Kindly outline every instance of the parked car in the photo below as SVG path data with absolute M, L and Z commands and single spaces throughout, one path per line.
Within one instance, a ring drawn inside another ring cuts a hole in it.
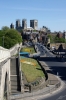
M 39 58 L 41 56 L 37 55 L 33 55 L 33 58 Z

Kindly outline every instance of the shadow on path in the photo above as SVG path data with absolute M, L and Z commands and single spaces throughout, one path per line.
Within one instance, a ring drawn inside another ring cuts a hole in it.
M 66 81 L 66 63 L 62 61 L 61 60 L 56 58 L 57 57 L 43 57 L 39 58 L 39 61 L 43 61 L 44 62 L 48 65 L 51 70 L 47 70 L 47 72 L 52 74 L 53 72 L 54 75 L 58 75 L 62 80 Z

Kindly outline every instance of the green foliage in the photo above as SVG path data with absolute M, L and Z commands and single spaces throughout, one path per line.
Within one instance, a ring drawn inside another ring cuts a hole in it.
M 65 39 L 63 37 L 59 38 L 56 36 L 55 39 L 55 43 L 65 43 Z
M 33 31 L 34 32 L 36 32 L 35 28 Z
M 65 38 L 65 42 L 66 44 L 66 40 Z
M 18 40 L 17 41 L 19 44 L 22 40 L 20 34 L 18 33 L 19 32 L 13 29 L 9 29 L 11 30 L 8 30 L 6 34 L 4 35 L 11 38 L 12 39 Z
M 0 36 L 0 46 L 2 46 L 2 38 Z
M 63 37 L 59 38 L 56 36 L 55 36 L 48 34 L 48 38 L 50 38 L 50 42 L 53 43 L 65 43 L 65 39 Z
M 3 46 L 3 40 L 4 42 L 4 47 L 9 49 L 10 48 L 14 46 L 15 44 L 19 43 L 19 45 L 22 41 L 22 38 L 20 34 L 18 33 L 19 32 L 14 29 L 7 29 L 7 31 L 5 30 L 1 30 L 0 33 L 0 45 Z M 4 40 L 3 38 L 4 35 Z
M 5 31 L 1 30 L 0 31 L 0 37 L 2 37 L 7 33 Z
M 11 48 L 13 46 L 18 43 L 15 39 L 12 39 L 8 37 L 5 37 L 4 42 L 4 46 L 7 48 Z
M 49 34 L 48 33 L 48 38 L 50 38 L 50 43 L 53 43 L 54 41 L 54 39 L 55 37 Z
M 3 25 L 2 30 L 5 31 L 9 30 L 9 27 L 5 26 L 4 27 Z
M 36 60 L 29 58 L 25 58 L 27 57 L 23 58 L 22 57 L 20 58 L 22 61 L 26 61 L 25 63 L 21 62 L 21 67 L 22 71 L 24 74 L 28 82 L 33 82 L 39 78 L 45 77 L 45 76 L 41 68 L 41 67 Z M 34 64 L 36 65 L 28 64 L 26 62 L 30 62 Z M 39 69 L 40 69 L 40 70 L 39 71 Z
M 3 46 L 3 36 L 7 33 L 5 31 L 1 30 L 0 31 L 0 46 Z

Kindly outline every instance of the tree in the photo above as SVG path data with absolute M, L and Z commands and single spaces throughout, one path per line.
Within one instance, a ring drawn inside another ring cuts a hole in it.
M 60 43 L 58 50 L 61 52 L 63 49 L 63 45 L 61 44 Z
M 3 46 L 3 36 L 5 36 L 6 32 L 2 30 L 0 30 L 0 46 Z
M 50 34 L 46 35 L 48 36 L 49 39 L 50 37 L 50 43 L 54 43 L 54 39 L 55 37 Z
M 59 38 L 56 36 L 54 41 L 56 42 L 54 43 L 65 43 L 65 39 L 63 37 Z
M 4 47 L 9 49 L 10 48 L 14 46 L 15 44 L 19 43 L 19 45 L 22 41 L 22 38 L 20 34 L 18 33 L 19 32 L 14 29 L 8 29 L 7 31 L 5 30 L 6 31 L 2 30 L 0 32 L 0 43 L 1 41 L 0 45 L 3 46 L 3 42 L 4 40 Z M 4 35 L 4 39 L 3 41 L 2 39 Z
M 5 31 L 9 30 L 9 27 L 5 26 L 4 27 L 3 25 L 2 30 Z

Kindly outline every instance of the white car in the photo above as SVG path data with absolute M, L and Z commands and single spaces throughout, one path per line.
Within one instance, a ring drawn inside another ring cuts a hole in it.
M 37 58 L 41 56 L 38 55 L 33 55 L 33 58 Z
M 52 46 L 51 50 L 55 50 L 55 48 L 56 47 Z

